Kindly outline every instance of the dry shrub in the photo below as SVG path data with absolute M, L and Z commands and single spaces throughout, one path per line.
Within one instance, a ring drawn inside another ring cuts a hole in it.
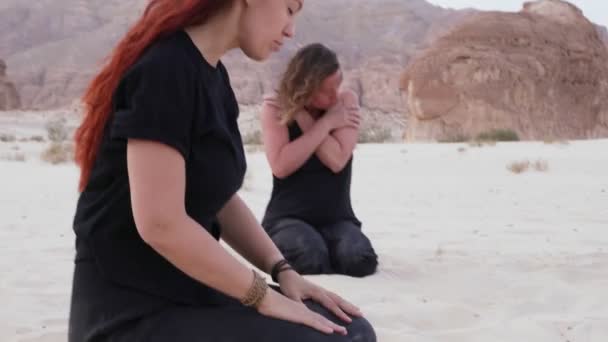
M 531 168 L 538 172 L 548 172 L 549 168 L 548 162 L 540 159 L 539 159 L 532 163 L 528 160 L 525 160 L 513 162 L 507 165 L 507 169 L 515 174 L 519 174 L 527 171 Z
M 66 126 L 67 120 L 64 118 L 60 118 L 58 119 L 50 120 L 46 125 L 47 135 L 48 139 L 53 142 L 57 143 L 61 143 L 67 139 L 69 134 Z
M 496 145 L 496 142 L 518 141 L 520 140 L 516 132 L 512 130 L 506 129 L 494 129 L 488 131 L 479 133 L 473 139 L 465 134 L 460 133 L 451 135 L 447 135 L 437 140 L 442 143 L 459 143 L 468 142 L 471 147 L 475 147 L 492 146 Z
M 467 136 L 462 134 L 457 134 L 452 136 L 448 136 L 438 139 L 438 142 L 443 143 L 461 143 L 470 141 L 470 137 Z
M 547 172 L 549 168 L 548 162 L 543 160 L 542 160 L 538 159 L 540 160 L 535 161 L 533 165 L 534 169 L 539 172 Z
M 29 138 L 29 141 L 34 142 L 38 142 L 40 143 L 45 142 L 45 138 L 43 136 L 39 135 L 34 135 Z
M 55 165 L 68 162 L 73 160 L 74 148 L 72 144 L 66 143 L 53 142 L 42 154 L 40 158 L 44 161 Z
M 262 135 L 260 130 L 255 130 L 245 134 L 242 136 L 243 144 L 246 145 L 262 145 Z
M 16 142 L 17 139 L 15 135 L 7 133 L 0 133 L 0 142 L 10 143 L 15 142 Z
M 476 140 L 481 141 L 506 142 L 511 141 L 518 141 L 520 140 L 516 132 L 512 130 L 508 129 L 495 129 L 484 132 L 477 135 Z
M 525 161 L 518 161 L 510 163 L 507 167 L 508 170 L 516 174 L 520 174 L 527 171 L 528 170 L 530 166 L 530 162 L 527 160 L 523 160 Z
M 479 147 L 490 146 L 494 146 L 496 145 L 496 141 L 489 140 L 485 141 L 479 140 L 473 140 L 475 141 L 470 141 L 469 144 L 470 147 Z
M 375 125 L 371 125 L 359 131 L 358 143 L 387 143 L 393 140 L 392 134 L 390 129 L 386 127 L 380 127 Z
M 263 145 L 245 145 L 245 149 L 246 153 L 259 153 L 264 151 Z

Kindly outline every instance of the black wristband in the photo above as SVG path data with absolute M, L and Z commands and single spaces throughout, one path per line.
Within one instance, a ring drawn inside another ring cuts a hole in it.
M 278 283 L 278 274 L 282 271 L 287 269 L 291 269 L 291 267 L 286 259 L 283 259 L 279 261 L 272 267 L 271 272 L 271 277 L 274 282 Z M 283 266 L 288 266 L 287 268 L 283 269 L 285 267 Z
M 294 270 L 291 265 L 287 264 L 286 266 L 280 269 L 276 272 L 276 277 L 275 275 L 276 280 L 273 280 L 277 283 L 279 283 L 278 277 L 280 273 L 290 270 Z

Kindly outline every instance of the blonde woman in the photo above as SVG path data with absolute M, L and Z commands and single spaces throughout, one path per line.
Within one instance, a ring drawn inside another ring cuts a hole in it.
M 377 267 L 377 256 L 369 240 L 362 231 L 362 225 L 352 209 L 350 195 L 353 154 L 357 141 L 360 122 L 358 99 L 353 91 L 340 91 L 343 77 L 336 54 L 322 44 L 311 44 L 300 49 L 290 62 L 281 80 L 277 93 L 266 97 L 261 113 L 262 130 L 265 152 L 273 174 L 273 190 L 262 222 L 263 226 L 292 267 L 301 274 L 328 274 L 335 273 L 358 277 L 363 277 L 374 273 Z

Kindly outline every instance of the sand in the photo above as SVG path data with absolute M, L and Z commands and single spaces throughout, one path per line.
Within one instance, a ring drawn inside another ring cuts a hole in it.
M 548 144 L 541 142 L 500 143 L 495 146 L 473 147 L 466 144 L 399 144 L 359 145 L 355 153 L 352 203 L 380 257 L 380 269 L 376 275 L 363 279 L 356 279 L 340 276 L 311 276 L 312 280 L 343 295 L 361 307 L 376 329 L 379 342 L 467 341 L 606 342 L 608 338 L 608 140 Z M 18 142 L 0 143 L 0 159 L 18 152 L 23 154 L 25 161 L 0 160 L 0 342 L 66 342 L 74 240 L 71 224 L 77 197 L 76 186 L 78 171 L 73 164 L 51 165 L 40 160 L 40 153 L 49 143 Z M 260 217 L 271 190 L 270 172 L 262 153 L 252 151 L 248 154 L 249 168 L 246 185 L 240 194 Z M 532 164 L 527 172 L 516 174 L 506 168 L 510 163 L 528 159 Z M 30 134 L 35 130 L 8 127 L 18 135 Z M 536 171 L 533 164 L 541 159 L 549 169 Z M 0 128 L 8 128 L 6 120 Z

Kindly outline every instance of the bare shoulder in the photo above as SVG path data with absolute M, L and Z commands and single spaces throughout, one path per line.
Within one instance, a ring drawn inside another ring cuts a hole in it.
M 262 107 L 259 115 L 263 118 L 272 118 L 277 119 L 279 115 L 280 110 L 280 106 L 278 98 L 275 94 L 268 94 L 263 97 Z

